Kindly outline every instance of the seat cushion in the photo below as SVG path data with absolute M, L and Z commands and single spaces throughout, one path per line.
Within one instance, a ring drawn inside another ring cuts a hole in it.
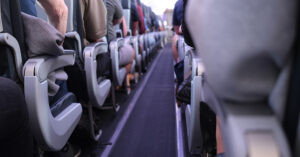
M 70 93 L 67 93 L 55 102 L 54 103 L 50 105 L 51 112 L 54 117 L 56 117 L 58 115 L 71 104 L 76 102 L 76 98 L 74 94 L 69 92 Z

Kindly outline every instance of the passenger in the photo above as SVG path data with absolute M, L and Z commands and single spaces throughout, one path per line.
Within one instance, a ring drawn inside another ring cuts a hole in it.
M 145 24 L 145 32 L 149 32 L 149 25 L 148 18 L 148 14 L 147 5 L 146 7 L 143 3 L 142 6 L 144 7 L 142 7 L 144 15 L 144 19 L 143 20 Z
M 80 0 L 83 25 L 84 37 L 84 44 L 85 46 L 91 43 L 102 41 L 105 36 L 107 31 L 106 24 L 106 20 L 107 12 L 103 1 L 101 0 Z M 98 56 L 97 57 L 97 76 L 104 76 L 108 78 L 112 77 L 111 76 L 111 65 L 109 53 L 105 53 Z
M 186 9 L 188 2 L 188 0 L 183 0 L 184 4 L 182 5 L 184 5 L 183 9 L 183 13 L 182 28 L 182 33 L 184 37 L 185 43 L 191 47 L 195 48 L 192 38 L 190 34 L 190 32 L 187 26 L 185 15 L 186 13 Z
M 146 32 L 144 19 L 144 15 L 141 4 L 140 0 L 137 0 L 137 4 L 136 4 L 139 15 L 140 20 L 139 21 L 139 32 L 140 34 L 144 34 Z
M 64 2 L 64 0 L 38 0 L 41 5 L 42 5 L 46 12 L 49 17 L 51 24 L 64 35 L 65 35 L 66 31 L 67 23 L 68 9 Z M 21 11 L 28 14 L 33 16 L 37 16 L 37 13 L 35 5 L 36 1 L 37 0 L 19 0 L 21 7 Z
M 174 56 L 175 65 L 174 69 L 175 71 L 177 82 L 177 88 L 183 82 L 184 78 L 183 70 L 184 62 L 183 63 L 184 56 L 180 50 L 184 50 L 182 48 L 183 45 L 179 45 L 180 41 L 179 43 L 180 35 L 182 34 L 181 27 L 183 15 L 183 0 L 178 0 L 176 3 L 174 8 L 173 19 L 172 24 L 173 22 L 173 28 L 175 32 L 175 34 L 173 37 L 172 42 L 173 58 Z
M 140 30 L 139 26 L 140 20 L 140 16 L 138 11 L 137 6 L 136 0 L 131 0 L 131 21 L 132 35 L 135 36 L 137 35 L 139 30 Z
M 127 34 L 126 22 L 123 16 L 123 10 L 121 4 L 119 0 L 108 0 L 106 1 L 107 15 L 107 25 L 108 35 L 107 33 L 108 39 L 108 43 L 117 38 L 116 35 L 116 33 L 114 29 L 114 25 L 121 24 L 123 21 L 123 26 L 124 38 Z M 128 74 L 130 71 L 135 55 L 134 50 L 132 46 L 126 43 L 125 43 L 123 47 L 121 47 L 119 57 L 119 63 L 121 67 L 125 67 L 126 69 L 126 73 Z M 126 81 L 127 89 L 130 90 L 130 83 L 129 85 L 130 79 L 134 76 L 130 74 L 131 75 L 127 75 L 126 79 Z
M 173 23 L 174 31 L 177 33 L 175 34 L 181 35 L 182 33 L 181 29 L 180 28 L 181 24 L 182 26 L 183 14 L 183 0 L 178 0 L 175 5 L 174 9 L 173 18 L 172 25 Z
M 1 156 L 5 157 L 12 156 L 17 156 L 32 157 L 34 148 L 33 145 L 33 138 L 29 126 L 29 119 L 25 101 L 23 92 L 18 85 L 14 82 L 8 79 L 0 77 L 0 82 L 0 127 L 1 125 L 0 133 L 0 152 Z
M 150 16 L 151 22 L 150 21 L 151 25 L 151 31 L 155 31 L 158 30 L 159 25 L 158 27 L 158 21 L 155 13 L 151 10 L 151 12 Z
M 175 5 L 174 9 L 173 18 L 173 22 L 172 22 L 174 30 L 176 34 L 173 37 L 172 44 L 172 48 L 175 61 L 177 64 L 180 61 L 179 58 L 177 43 L 179 36 L 177 36 L 182 34 L 181 26 L 183 17 L 183 2 L 182 0 L 178 0 Z
M 106 9 L 104 4 L 102 0 L 80 0 L 81 3 L 81 7 L 82 19 L 84 27 L 84 31 L 85 45 L 96 42 L 101 41 L 102 38 L 105 37 L 106 33 Z

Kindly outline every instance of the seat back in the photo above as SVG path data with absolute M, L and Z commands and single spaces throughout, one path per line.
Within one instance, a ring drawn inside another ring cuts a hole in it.
M 191 96 L 190 100 L 191 104 L 187 105 L 185 111 L 186 123 L 187 127 L 187 138 L 189 151 L 193 154 L 201 154 L 201 152 L 203 148 L 203 139 L 201 131 L 200 114 L 201 110 L 200 109 L 201 102 L 203 101 L 203 94 L 200 87 L 202 86 L 203 70 L 203 66 L 199 57 L 194 57 L 192 62 L 193 62 L 192 70 L 191 91 Z
M 67 28 L 67 32 L 77 32 L 79 35 L 81 40 L 82 50 L 84 47 L 83 41 L 84 37 L 84 33 L 81 9 L 80 2 L 80 0 L 64 0 L 66 5 L 67 5 L 68 9 L 68 13 Z
M 20 12 L 20 6 L 18 0 L 1 0 L 0 3 L 1 10 L 0 13 L 0 30 L 1 34 L 0 39 L 0 47 L 1 51 L 0 56 L 0 76 L 6 77 L 18 82 L 23 79 L 22 72 L 22 67 L 23 61 L 28 58 L 25 47 L 24 34 L 22 24 L 22 20 Z
M 226 156 L 235 157 L 258 156 L 284 156 L 288 157 L 292 156 L 291 150 L 285 133 L 282 127 L 281 118 L 286 106 L 285 104 L 287 85 L 289 78 L 289 71 L 291 63 L 291 58 L 295 41 L 296 33 L 298 6 L 298 1 L 294 0 L 289 2 L 282 0 L 275 1 L 263 0 L 253 0 L 249 1 L 231 0 L 223 3 L 215 0 L 190 0 L 188 6 L 187 13 L 188 25 L 191 30 L 193 39 L 205 65 L 206 77 L 204 77 L 203 86 L 204 100 L 216 113 L 220 118 Z M 293 119 L 297 121 L 299 117 L 299 112 L 298 110 Z M 275 39 L 274 36 L 279 36 L 285 38 Z M 297 108 L 292 106 L 293 110 L 299 109 L 299 104 Z M 275 19 L 270 19 L 273 17 L 278 17 Z M 264 8 L 268 5 L 268 9 Z M 297 122 L 293 125 L 298 125 Z
M 24 92 L 28 110 L 31 130 L 39 147 L 44 150 L 58 151 L 66 144 L 73 131 L 77 125 L 81 116 L 82 110 L 81 106 L 77 101 L 75 96 L 67 90 L 62 81 L 61 82 L 60 86 L 57 85 L 55 80 L 64 80 L 68 77 L 66 76 L 57 69 L 62 69 L 66 66 L 70 66 L 74 64 L 75 58 L 75 53 L 71 50 L 64 50 L 64 54 L 57 56 L 40 55 L 37 57 L 29 58 L 23 66 L 24 82 Z M 41 6 L 37 3 L 38 16 L 42 19 L 48 21 L 48 18 L 45 14 Z M 54 97 L 50 97 L 49 95 L 48 87 L 59 87 L 58 91 Z M 53 82 L 49 79 L 54 78 Z
M 87 103 L 99 108 L 102 106 L 104 101 L 107 96 L 110 86 L 110 81 L 106 79 L 102 79 L 98 74 L 98 68 L 96 59 L 98 58 L 100 54 L 107 53 L 107 46 L 106 42 L 100 42 L 91 44 L 84 46 L 83 41 L 83 22 L 81 16 L 81 11 L 80 0 L 64 0 L 68 8 L 68 23 L 66 37 L 63 47 L 75 50 L 77 53 L 77 61 L 75 66 L 65 68 L 67 72 L 70 77 L 68 83 L 69 88 L 82 102 Z
M 300 141 L 300 109 L 299 102 L 300 104 L 300 99 L 298 95 L 300 91 L 300 82 L 299 84 L 300 76 L 300 35 L 298 31 L 297 44 L 297 49 L 294 55 L 293 56 L 293 63 L 291 72 L 290 81 L 287 99 L 287 103 L 285 107 L 285 110 L 283 119 L 282 124 L 287 137 L 287 139 L 291 148 L 292 154 L 293 152 L 295 157 L 300 155 L 299 147 Z M 300 28 L 298 25 L 298 29 Z
M 82 62 L 83 60 L 83 56 L 82 52 L 84 48 L 84 37 L 83 22 L 81 16 L 82 16 L 81 13 L 80 1 L 78 0 L 64 0 L 66 5 L 68 8 L 67 30 L 66 37 L 65 36 L 64 48 L 69 49 L 75 50 L 77 53 L 77 57 L 79 57 Z

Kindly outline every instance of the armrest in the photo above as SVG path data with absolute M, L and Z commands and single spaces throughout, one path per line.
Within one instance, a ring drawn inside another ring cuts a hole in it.
M 70 51 L 66 51 L 64 55 L 51 57 L 47 56 L 43 56 L 29 59 L 24 66 L 23 70 L 24 76 L 24 91 L 27 109 L 29 114 L 29 120 L 31 129 L 34 136 L 40 148 L 45 150 L 56 151 L 60 150 L 65 145 L 78 123 L 80 119 L 82 111 L 82 108 L 80 104 L 72 101 L 68 101 L 67 95 L 61 98 L 60 97 L 60 102 L 67 103 L 63 109 L 58 112 L 52 113 L 49 102 L 48 95 L 48 82 L 47 77 L 49 73 L 59 68 L 70 65 L 73 65 L 75 60 L 75 54 Z
M 75 54 L 74 50 L 64 50 L 64 55 L 74 55 Z
M 227 124 L 222 126 L 223 130 L 222 131 L 224 135 L 224 144 L 226 149 L 226 153 L 228 152 L 229 156 L 282 156 L 290 157 L 291 156 L 288 144 L 283 130 L 280 122 L 277 118 L 272 112 L 270 108 L 267 104 L 227 104 L 223 103 L 225 109 L 226 119 L 223 119 Z M 239 146 L 239 150 L 233 149 Z
M 127 36 L 134 36 L 132 34 L 132 30 L 130 29 L 128 29 L 127 32 Z M 128 26 L 128 28 L 129 28 L 129 27 Z
M 118 53 L 119 48 L 123 46 L 125 42 L 124 38 L 117 38 L 117 39 L 110 42 L 109 46 L 110 50 L 118 50 L 114 53 Z M 111 51 L 110 51 L 111 53 L 113 52 Z
M 139 49 L 138 45 L 139 47 L 138 42 L 138 38 L 139 37 L 135 36 L 131 38 L 131 42 L 133 45 L 135 51 L 136 57 L 139 53 Z
M 83 60 L 82 50 L 81 39 L 78 33 L 76 32 L 68 32 L 65 34 L 65 38 L 68 38 L 76 41 L 78 45 L 78 52 L 79 50 L 78 54 L 81 60 Z
M 64 55 L 58 56 L 52 57 L 54 56 L 48 57 L 50 56 L 43 56 L 32 58 L 27 61 L 24 66 L 23 71 L 24 76 L 36 76 L 38 77 L 40 82 L 44 81 L 46 80 L 49 73 L 55 70 L 66 66 L 73 65 L 75 61 L 75 55 L 74 51 L 69 50 L 65 50 L 66 53 Z
M 102 107 L 105 100 L 109 93 L 111 86 L 111 81 L 108 79 L 103 80 L 100 82 L 98 82 L 97 71 L 97 64 L 98 64 L 96 59 L 99 54 L 107 53 L 108 51 L 108 47 L 106 42 L 99 42 L 97 43 L 91 44 L 87 46 L 84 50 L 84 66 L 86 78 L 86 82 L 90 103 L 95 107 L 100 108 Z
M 79 54 L 83 54 L 81 52 L 82 48 L 81 41 L 79 34 L 76 32 L 67 32 L 65 36 L 65 38 L 68 38 L 76 41 L 78 45 L 79 53 Z M 81 55 L 80 57 L 82 57 Z
M 108 46 L 106 42 L 98 42 L 96 43 L 90 44 L 85 47 L 84 51 L 83 55 L 84 53 L 84 59 L 88 57 L 92 57 L 95 60 L 97 56 L 97 55 L 105 53 L 109 52 L 108 51 Z
M 7 33 L 0 33 L 0 43 L 6 45 L 7 45 L 12 49 L 15 63 L 16 70 L 19 77 L 23 82 L 22 67 L 23 63 L 22 62 L 22 57 L 20 48 L 17 40 L 11 35 Z
M 204 75 L 204 81 L 202 89 L 203 93 L 204 102 L 217 114 L 220 120 L 221 128 L 226 154 L 226 156 L 237 156 L 241 157 L 252 156 L 282 156 L 290 157 L 291 155 L 286 137 L 279 120 L 271 110 L 268 104 L 260 103 L 253 103 L 249 104 L 235 103 L 226 102 L 218 98 L 214 93 L 210 86 L 207 82 Z
M 118 38 L 122 38 L 123 37 L 123 33 L 121 29 L 117 29 L 116 31 L 115 29 L 116 35 Z
M 124 38 L 124 43 L 129 44 L 131 44 L 132 40 L 131 42 L 132 38 L 131 36 L 128 36 Z
M 113 77 L 114 83 L 115 81 L 118 85 L 122 84 L 123 79 L 119 77 L 119 48 L 124 45 L 124 39 L 122 38 L 118 38 L 115 40 L 111 41 L 109 46 L 110 50 L 110 55 L 112 62 L 112 67 Z

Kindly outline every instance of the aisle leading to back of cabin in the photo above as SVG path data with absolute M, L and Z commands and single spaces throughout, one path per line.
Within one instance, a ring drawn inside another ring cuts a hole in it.
M 160 53 L 157 64 L 155 65 L 154 70 L 149 79 L 143 91 L 120 136 L 111 153 L 110 157 L 117 157 L 121 156 L 125 157 L 136 156 L 156 156 L 154 157 L 176 156 L 176 143 L 175 114 L 174 103 L 175 97 L 174 99 L 173 65 L 171 45 L 167 45 Z

